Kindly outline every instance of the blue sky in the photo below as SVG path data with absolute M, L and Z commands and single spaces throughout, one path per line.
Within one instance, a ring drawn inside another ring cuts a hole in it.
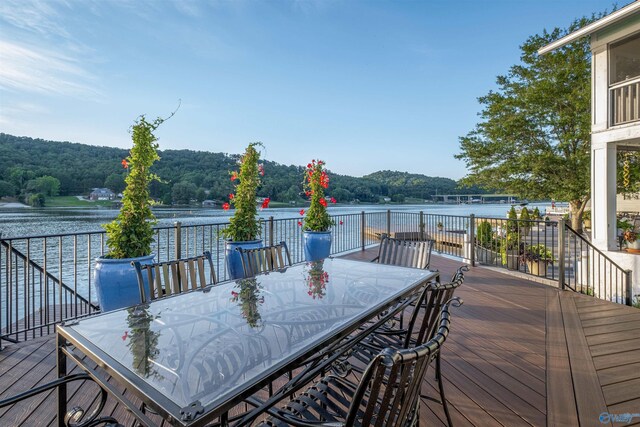
M 408 1 L 354 0 L 247 1 L 91 0 L 46 1 L 2 0 L 0 4 L 0 132 L 32 137 L 128 148 L 131 144 L 128 129 L 138 115 L 167 116 L 181 102 L 179 112 L 156 132 L 162 149 L 188 149 L 239 154 L 250 141 L 262 141 L 266 147 L 264 158 L 281 163 L 303 165 L 313 158 L 324 159 L 332 172 L 359 176 L 379 170 L 399 170 L 458 179 L 465 174 L 464 164 L 452 158 L 458 151 L 458 139 L 474 127 L 480 107 L 476 99 L 495 87 L 495 77 L 519 61 L 519 46 L 530 35 L 558 26 L 565 27 L 575 18 L 610 9 L 612 2 L 591 0 Z

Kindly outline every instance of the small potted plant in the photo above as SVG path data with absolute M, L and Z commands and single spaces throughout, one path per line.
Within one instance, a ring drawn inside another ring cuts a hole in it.
M 443 224 L 442 222 L 438 222 L 436 226 L 438 230 L 438 231 L 442 231 L 443 229 Z
M 632 230 L 634 229 L 628 229 L 623 232 L 622 238 L 626 243 L 627 249 L 640 250 L 640 239 L 638 239 L 638 233 L 634 231 Z
M 525 246 L 523 252 L 520 256 L 522 262 L 526 263 L 528 269 L 531 274 L 544 277 L 547 275 L 547 266 L 553 262 L 553 252 L 543 244 L 537 244 L 535 245 Z
M 305 195 L 310 198 L 311 203 L 307 211 L 301 210 L 300 214 L 305 216 L 299 223 L 303 230 L 303 236 L 304 252 L 306 261 L 317 261 L 328 257 L 330 253 L 331 243 L 331 227 L 336 223 L 329 215 L 327 211 L 327 200 L 325 196 L 324 190 L 328 188 L 329 182 L 329 178 L 327 173 L 324 169 L 325 163 L 321 160 L 314 160 L 306 166 L 304 182 Z M 336 203 L 335 198 L 330 198 L 331 203 Z
M 157 223 L 151 208 L 151 200 L 148 185 L 158 177 L 150 171 L 151 166 L 159 159 L 157 139 L 153 133 L 166 119 L 159 118 L 149 123 L 144 116 L 140 116 L 131 129 L 133 145 L 128 157 L 122 160 L 122 166 L 130 172 L 125 179 L 126 187 L 123 193 L 122 204 L 119 215 L 109 224 L 104 225 L 107 236 L 106 244 L 109 250 L 106 255 L 96 260 L 94 279 L 99 303 L 102 311 L 108 311 L 141 303 L 140 294 L 136 274 L 131 262 L 138 261 L 142 264 L 151 264 L 155 256 L 151 252 L 151 246 L 154 240 L 153 226 Z M 145 284 L 145 292 L 149 293 L 148 284 Z
M 262 242 L 259 238 L 261 234 L 261 225 L 258 213 L 256 198 L 257 190 L 260 184 L 260 178 L 264 173 L 264 168 L 259 162 L 260 154 L 256 147 L 262 147 L 262 143 L 257 142 L 249 144 L 239 162 L 239 172 L 231 171 L 231 181 L 237 182 L 235 192 L 229 195 L 229 202 L 223 204 L 223 209 L 228 210 L 232 204 L 236 209 L 230 220 L 230 225 L 220 232 L 225 239 L 225 255 L 227 270 L 231 279 L 238 279 L 245 278 L 240 255 L 236 248 L 252 249 L 262 247 Z M 262 202 L 262 208 L 267 208 L 271 199 L 265 198 Z

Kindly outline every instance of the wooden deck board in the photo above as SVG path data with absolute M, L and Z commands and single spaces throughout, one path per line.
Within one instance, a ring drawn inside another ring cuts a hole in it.
M 546 294 L 548 303 L 546 325 L 547 329 L 546 336 L 546 375 L 547 397 L 547 425 L 554 426 L 571 426 L 579 424 L 569 357 L 566 342 L 566 336 L 562 317 L 561 306 L 558 292 L 552 289 L 547 289 Z
M 601 392 L 610 412 L 640 412 L 640 350 L 632 343 L 640 338 L 640 327 L 635 320 L 640 313 L 626 307 L 571 293 L 573 306 L 567 314 L 556 289 L 504 274 L 489 268 L 474 268 L 467 273 L 465 282 L 457 293 L 465 302 L 464 306 L 452 310 L 453 320 L 451 333 L 443 351 L 443 379 L 453 421 L 456 426 L 577 425 L 578 416 L 588 425 L 602 425 L 587 418 L 607 410 L 603 403 L 586 396 L 578 406 L 573 391 L 574 384 L 586 389 L 586 394 Z M 0 354 L 0 398 L 55 378 L 55 341 L 52 336 L 14 345 L 9 343 Z M 37 403 L 0 411 L 0 425 L 55 425 L 55 396 L 53 392 Z M 439 403 L 423 399 L 421 407 L 421 425 L 445 425 L 444 411 Z M 461 265 L 461 261 L 433 255 L 432 266 L 440 270 L 444 282 Z M 71 385 L 69 389 L 70 401 L 74 404 L 86 405 L 95 398 L 95 393 L 87 392 L 89 386 Z M 113 415 L 128 426 L 133 420 L 124 407 L 109 397 L 104 413 Z M 592 363 L 591 378 L 575 366 L 580 357 L 569 355 L 568 344 L 574 353 L 578 351 Z M 437 386 L 431 370 L 423 384 L 423 393 L 438 398 Z M 347 258 L 368 261 L 376 255 L 377 249 L 373 248 L 351 254 Z M 567 328 L 579 336 L 570 338 L 564 328 L 567 316 L 572 317 Z M 587 403 L 592 404 L 591 410 L 581 407 Z M 567 407 L 574 406 L 573 415 Z

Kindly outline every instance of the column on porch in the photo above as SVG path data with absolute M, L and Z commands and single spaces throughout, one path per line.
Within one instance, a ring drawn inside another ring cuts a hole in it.
M 593 134 L 591 148 L 591 195 L 592 217 L 592 240 L 595 246 L 601 250 L 617 250 L 617 245 L 616 209 L 617 177 L 616 171 L 617 167 L 617 148 L 615 143 L 598 138 L 601 134 Z

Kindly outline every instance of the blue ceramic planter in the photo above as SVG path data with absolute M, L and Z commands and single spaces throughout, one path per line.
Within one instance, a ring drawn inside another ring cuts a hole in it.
M 320 232 L 308 231 L 304 231 L 303 235 L 304 253 L 306 261 L 318 261 L 329 256 L 331 248 L 331 231 Z
M 251 249 L 259 248 L 263 246 L 262 240 L 254 240 L 252 241 L 225 241 L 225 255 L 227 270 L 230 279 L 236 280 L 244 278 L 244 271 L 242 265 L 241 257 L 236 248 Z
M 150 264 L 154 262 L 154 254 L 142 257 L 119 259 L 112 259 L 100 257 L 96 259 L 96 263 L 94 275 L 94 280 L 99 304 L 103 312 L 114 310 L 139 304 L 141 303 L 138 283 L 136 275 L 135 269 L 131 264 L 132 261 L 138 261 L 142 264 Z M 145 294 L 149 297 L 149 286 L 145 279 Z

